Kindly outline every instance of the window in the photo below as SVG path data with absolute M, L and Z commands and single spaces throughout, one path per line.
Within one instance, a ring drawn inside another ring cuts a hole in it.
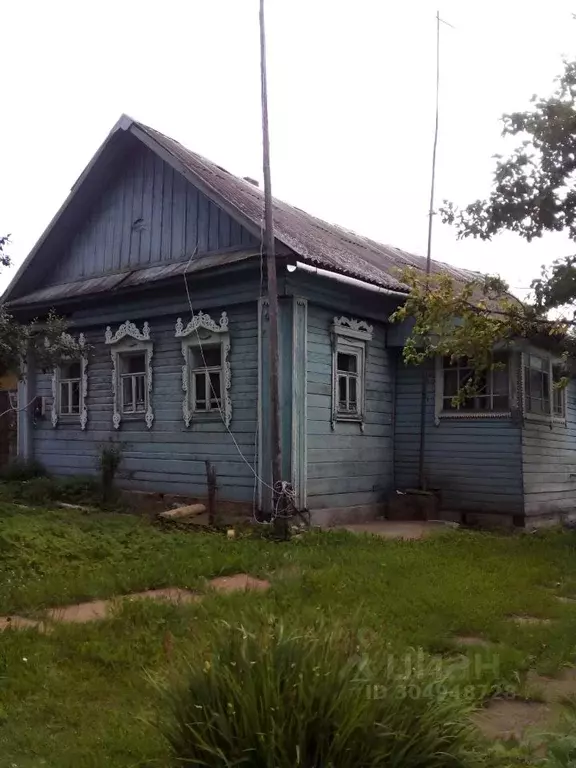
M 180 317 L 176 323 L 175 336 L 181 339 L 182 354 L 185 362 L 182 368 L 182 385 L 184 393 L 182 408 L 184 422 L 188 428 L 193 420 L 222 419 L 227 427 L 230 423 L 232 414 L 232 406 L 230 394 L 231 382 L 231 368 L 229 359 L 230 345 L 230 338 L 227 313 L 223 311 L 218 322 L 214 321 L 207 313 L 198 312 L 185 327 Z
M 197 412 L 220 411 L 222 395 L 221 389 L 222 377 L 222 354 L 221 345 L 216 346 L 199 346 L 195 348 L 190 348 L 190 366 L 192 378 L 192 403 L 193 411 Z
M 353 415 L 357 416 L 359 413 L 359 406 L 358 395 L 360 380 L 360 354 L 356 352 L 337 351 L 337 379 L 338 401 L 337 409 L 339 414 Z
M 147 408 L 146 363 L 146 353 L 120 353 L 119 357 L 120 363 L 121 397 L 121 405 L 122 413 L 127 414 L 145 413 Z
M 499 353 L 494 356 L 494 363 L 497 367 L 475 374 L 474 369 L 470 367 L 466 359 L 458 359 L 453 361 L 450 357 L 443 357 L 441 364 L 441 374 L 439 384 L 442 414 L 500 413 L 504 414 L 509 412 L 510 407 L 508 355 Z M 473 393 L 462 402 L 455 402 L 456 395 L 468 386 Z
M 88 420 L 87 400 L 88 386 L 87 368 L 88 364 L 87 346 L 84 334 L 79 334 L 78 339 L 74 339 L 70 334 L 62 333 L 62 341 L 64 346 L 69 345 L 79 351 L 79 358 L 71 359 L 64 359 L 62 363 L 54 369 L 52 376 L 52 398 L 51 421 L 54 428 L 58 426 L 59 421 L 62 417 L 68 424 L 74 419 L 78 419 L 82 430 L 86 428 Z
M 525 412 L 530 415 L 555 418 L 563 420 L 566 414 L 566 388 L 557 386 L 564 376 L 561 365 L 555 363 L 548 357 L 532 354 L 525 354 L 523 367 L 524 401 Z
M 333 350 L 332 420 L 332 428 L 335 429 L 337 421 L 352 421 L 359 422 L 363 430 L 365 413 L 365 373 L 366 345 L 368 341 L 372 339 L 372 327 L 364 321 L 340 317 L 335 319 L 332 328 Z
M 144 419 L 147 428 L 151 429 L 154 419 L 152 404 L 152 371 L 153 343 L 151 339 L 149 323 L 145 322 L 141 331 L 133 322 L 125 321 L 114 334 L 109 325 L 106 330 L 105 343 L 111 347 L 112 369 L 113 411 L 112 419 L 114 428 L 118 429 L 124 417 L 133 420 Z
M 80 414 L 81 402 L 81 366 L 79 362 L 75 362 L 64 365 L 60 367 L 59 385 L 60 389 L 59 408 L 59 414 L 64 416 Z

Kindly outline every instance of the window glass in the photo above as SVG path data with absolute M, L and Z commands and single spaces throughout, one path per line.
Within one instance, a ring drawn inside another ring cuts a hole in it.
M 61 371 L 60 376 L 61 380 L 80 379 L 81 375 L 81 367 L 80 362 L 70 362 L 72 363 L 65 364 L 61 366 Z
M 191 366 L 195 369 L 207 367 L 221 367 L 221 346 L 204 346 L 201 350 L 199 346 L 190 350 L 191 356 Z
M 507 359 L 507 355 L 499 353 L 494 356 L 495 368 L 475 373 L 465 358 L 454 360 L 446 356 L 442 362 L 442 411 L 479 412 L 496 412 L 509 411 L 509 371 Z M 471 388 L 473 392 L 461 402 L 454 402 L 454 398 L 467 387 Z
M 123 374 L 145 373 L 146 369 L 146 353 L 138 353 L 136 354 L 121 354 L 121 369 Z

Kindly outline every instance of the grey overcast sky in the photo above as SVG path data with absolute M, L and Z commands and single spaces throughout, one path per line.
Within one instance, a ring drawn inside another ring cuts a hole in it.
M 75 0 L 0 2 L 3 68 L 0 155 L 0 233 L 12 233 L 11 255 L 18 266 L 61 204 L 68 191 L 122 112 L 153 126 L 237 174 L 261 178 L 258 28 L 258 0 Z M 428 0 L 267 0 L 273 194 L 328 220 L 336 222 L 381 241 L 421 254 L 425 253 L 433 125 L 436 3 Z M 495 152 L 503 149 L 498 118 L 504 112 L 526 107 L 533 92 L 548 94 L 561 67 L 562 55 L 576 55 L 576 2 L 553 0 L 547 2 L 441 0 L 440 14 L 456 28 L 442 28 L 441 117 L 436 196 L 466 203 L 488 192 Z M 576 249 L 560 234 L 529 244 L 507 234 L 490 243 L 456 240 L 451 229 L 436 222 L 433 257 L 465 267 L 501 273 L 515 289 L 527 286 L 542 264 Z M 0 290 L 7 285 L 14 269 L 0 274 Z

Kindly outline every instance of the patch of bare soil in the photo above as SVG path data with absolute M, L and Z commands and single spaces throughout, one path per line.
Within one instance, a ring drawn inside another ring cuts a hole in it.
M 36 629 L 40 632 L 46 633 L 50 631 L 50 629 L 44 622 L 30 619 L 18 616 L 0 616 L 0 632 L 12 629 L 16 630 L 29 629 Z
M 209 581 L 209 586 L 219 592 L 229 593 L 239 591 L 264 591 L 269 589 L 270 585 L 269 581 L 257 579 L 246 574 L 236 574 L 231 576 L 218 577 Z
M 104 600 L 94 601 L 52 608 L 46 611 L 47 617 L 52 621 L 71 623 L 83 623 L 106 618 L 112 601 Z
M 536 702 L 513 700 L 496 699 L 491 701 L 485 708 L 473 714 L 472 719 L 474 723 L 485 736 L 491 739 L 513 739 L 522 740 L 529 730 L 547 730 L 555 718 L 555 714 L 549 704 Z
M 106 618 L 115 602 L 115 598 L 108 600 L 99 600 L 52 608 L 46 611 L 46 620 L 53 622 L 76 623 L 83 623 Z M 125 595 L 118 599 L 149 599 L 166 601 L 177 604 L 187 604 L 202 601 L 202 595 L 186 590 L 178 588 L 163 588 Z M 250 590 L 261 591 L 267 590 L 270 586 L 269 582 L 252 577 L 246 574 L 236 574 L 232 576 L 220 577 L 211 580 L 208 585 L 220 592 L 246 591 Z M 51 629 L 44 621 L 29 619 L 17 616 L 0 616 L 0 632 L 10 628 L 17 629 L 35 628 L 43 632 L 47 632 Z
M 456 636 L 454 639 L 457 644 L 465 646 L 472 646 L 485 647 L 487 648 L 493 645 L 487 640 L 483 638 L 475 636 L 462 636 Z
M 576 668 L 567 668 L 556 678 L 544 677 L 533 671 L 529 672 L 527 678 L 527 692 L 543 697 L 544 702 L 512 700 L 493 700 L 482 710 L 473 715 L 472 720 L 487 737 L 497 739 L 522 739 L 528 730 L 543 731 L 553 728 L 560 718 L 561 708 L 557 706 L 563 698 L 576 695 Z
M 528 673 L 526 681 L 529 689 L 542 696 L 547 702 L 554 703 L 563 699 L 563 698 L 576 696 L 576 668 L 567 668 L 556 678 L 542 676 L 532 671 Z
M 528 615 L 514 615 L 509 617 L 511 620 L 520 625 L 530 625 L 534 626 L 541 625 L 550 625 L 552 622 L 552 620 L 548 618 L 541 618 Z
M 66 606 L 53 608 L 47 612 L 48 617 L 53 621 L 73 623 L 83 623 L 106 618 L 114 602 L 114 599 L 93 601 Z M 146 599 L 161 600 L 176 603 L 187 603 L 199 601 L 202 597 L 187 590 L 176 588 L 164 588 L 125 595 L 120 599 Z

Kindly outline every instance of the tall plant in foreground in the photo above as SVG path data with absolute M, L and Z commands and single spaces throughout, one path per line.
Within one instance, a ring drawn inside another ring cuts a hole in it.
M 435 664 L 426 665 L 414 680 L 398 677 L 398 670 L 388 670 L 383 658 L 359 656 L 356 638 L 324 629 L 319 633 L 304 634 L 285 631 L 282 627 L 269 627 L 252 634 L 243 629 L 226 626 L 217 631 L 208 653 L 196 652 L 167 694 L 170 715 L 164 727 L 175 765 L 182 766 L 273 768 L 363 768 L 381 766 L 388 768 L 462 768 L 480 764 L 474 734 L 466 720 L 466 705 L 456 697 L 432 695 L 435 682 L 442 688 Z M 420 694 L 413 698 L 406 691 L 411 682 Z

